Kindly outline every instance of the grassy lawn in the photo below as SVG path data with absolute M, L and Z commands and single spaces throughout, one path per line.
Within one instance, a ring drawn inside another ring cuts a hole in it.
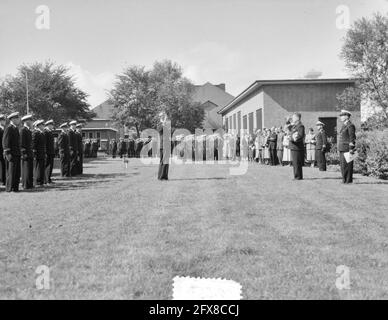
M 270 167 L 251 164 L 247 175 L 231 176 L 227 165 L 172 165 L 169 182 L 156 181 L 157 167 L 132 159 L 127 170 L 121 161 L 100 158 L 86 164 L 84 177 L 65 181 L 56 176 L 56 186 L 48 189 L 9 195 L 0 190 L 0 298 L 12 299 L 41 298 L 90 299 L 170 299 L 172 295 L 172 280 L 176 275 L 185 276 L 232 279 L 243 285 L 243 299 L 388 299 L 388 182 L 356 175 L 355 184 L 343 186 L 337 172 L 318 173 L 317 169 L 305 168 L 305 181 L 292 181 L 292 168 Z M 36 290 L 36 268 L 40 265 L 50 266 L 51 286 L 49 290 Z M 339 264 L 350 267 L 351 290 L 336 289 L 336 268 Z

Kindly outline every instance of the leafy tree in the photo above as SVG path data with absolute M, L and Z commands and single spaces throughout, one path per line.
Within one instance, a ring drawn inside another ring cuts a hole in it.
M 336 96 L 338 102 L 337 109 L 338 110 L 346 109 L 347 110 L 351 111 L 355 110 L 359 110 L 361 102 L 361 92 L 360 88 L 358 86 L 354 87 L 349 87 L 347 88 L 341 93 Z
M 204 116 L 204 112 L 200 105 L 192 100 L 192 96 L 194 88 L 193 84 L 187 79 L 183 77 L 181 68 L 176 64 L 169 61 L 156 62 L 151 70 L 147 70 L 142 66 L 133 66 L 125 69 L 122 74 L 116 76 L 116 81 L 113 88 L 110 92 L 110 102 L 114 107 L 115 110 L 113 118 L 119 123 L 129 127 L 134 126 L 139 136 L 141 130 L 149 128 L 155 128 L 157 124 L 159 112 L 163 110 L 169 115 L 173 127 L 193 130 L 197 127 L 200 127 Z
M 347 67 L 354 76 L 360 79 L 360 88 L 362 96 L 374 103 L 385 118 L 388 116 L 388 15 L 375 14 L 372 19 L 363 18 L 356 21 L 352 27 L 347 33 L 342 50 L 341 55 L 345 61 Z
M 33 114 L 36 118 L 48 119 L 52 119 L 57 123 L 63 122 L 72 119 L 89 119 L 95 115 L 89 110 L 89 106 L 86 100 L 88 94 L 77 88 L 71 75 L 68 74 L 69 70 L 67 67 L 61 65 L 57 66 L 50 62 L 43 63 L 35 63 L 31 65 L 23 65 L 19 67 L 16 75 L 7 77 L 0 86 L 0 108 L 5 112 L 18 111 L 22 114 L 26 113 L 27 98 L 26 97 L 26 74 L 28 79 L 29 112 Z

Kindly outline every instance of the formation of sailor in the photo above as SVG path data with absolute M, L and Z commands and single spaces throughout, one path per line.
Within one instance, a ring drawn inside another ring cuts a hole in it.
M 0 115 L 0 184 L 6 185 L 6 192 L 19 192 L 20 179 L 21 181 L 23 190 L 29 190 L 35 187 L 42 187 L 53 183 L 52 176 L 55 156 L 57 147 L 60 158 L 61 175 L 64 177 L 69 177 L 83 173 L 83 158 L 82 125 L 73 120 L 70 127 L 66 122 L 60 126 L 61 132 L 57 140 L 54 137 L 54 120 L 45 121 L 41 120 L 33 121 L 33 115 L 20 116 L 19 112 L 14 112 L 7 116 Z M 9 124 L 5 125 L 8 119 Z

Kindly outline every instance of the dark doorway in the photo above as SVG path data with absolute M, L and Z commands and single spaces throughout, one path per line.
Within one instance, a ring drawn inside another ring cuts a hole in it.
M 333 138 L 333 142 L 336 143 L 337 141 L 337 118 L 335 117 L 320 117 L 319 120 L 325 124 L 325 129 L 327 136 Z

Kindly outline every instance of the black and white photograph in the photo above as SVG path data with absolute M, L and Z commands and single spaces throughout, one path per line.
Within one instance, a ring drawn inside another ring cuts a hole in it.
M 284 300 L 388 300 L 388 0 L 12 0 L 0 0 L 0 300 L 119 300 L 149 302 L 139 319 L 210 319 L 243 318 L 244 301 Z M 173 304 L 191 300 L 191 308 Z

